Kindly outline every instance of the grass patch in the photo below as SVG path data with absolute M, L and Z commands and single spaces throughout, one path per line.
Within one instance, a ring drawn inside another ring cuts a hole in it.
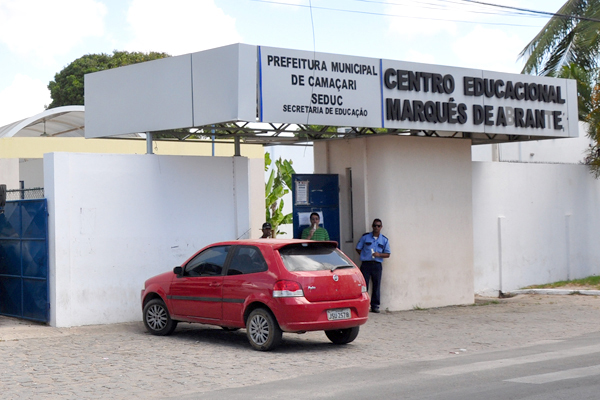
M 587 287 L 595 289 L 600 289 L 600 276 L 592 276 L 580 279 L 560 281 L 552 283 L 540 285 L 533 285 L 525 287 L 524 289 L 548 289 L 566 287 L 580 286 L 581 287 Z
M 491 301 L 476 302 L 470 305 L 473 306 L 484 306 L 492 304 L 500 304 L 500 301 L 496 300 L 489 300 Z

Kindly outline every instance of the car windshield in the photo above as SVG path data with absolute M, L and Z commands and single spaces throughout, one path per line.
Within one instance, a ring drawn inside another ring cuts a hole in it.
M 303 243 L 299 244 L 289 245 L 284 247 L 279 250 L 280 255 L 287 270 L 292 272 L 301 271 L 309 271 L 330 270 L 338 268 L 342 268 L 353 267 L 352 262 L 339 250 L 335 246 L 330 244 Z

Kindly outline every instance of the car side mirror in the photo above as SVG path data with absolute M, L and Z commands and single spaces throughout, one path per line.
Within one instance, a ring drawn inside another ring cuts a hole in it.
M 175 274 L 178 276 L 181 276 L 183 272 L 183 268 L 180 266 L 176 266 L 178 267 L 174 267 L 173 272 Z

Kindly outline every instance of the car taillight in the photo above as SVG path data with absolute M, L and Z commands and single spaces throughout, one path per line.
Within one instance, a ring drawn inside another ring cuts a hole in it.
M 300 284 L 293 281 L 282 280 L 276 282 L 273 288 L 273 297 L 303 297 L 304 295 L 303 290 Z
M 361 293 L 365 293 L 369 291 L 368 290 L 367 286 L 363 285 L 361 285 Z

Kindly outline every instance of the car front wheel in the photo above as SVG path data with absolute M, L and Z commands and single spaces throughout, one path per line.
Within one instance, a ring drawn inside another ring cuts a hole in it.
M 161 299 L 153 299 L 146 304 L 143 311 L 143 320 L 147 330 L 152 334 L 155 335 L 163 336 L 171 334 L 175 329 L 177 325 L 177 321 L 172 320 L 165 304 Z
M 246 327 L 248 340 L 254 349 L 264 351 L 268 351 L 273 349 L 279 345 L 282 339 L 282 332 L 275 318 L 271 313 L 271 312 L 263 308 L 259 308 L 252 311 L 248 317 Z
M 351 342 L 355 340 L 358 335 L 359 331 L 359 326 L 351 328 L 343 329 L 329 330 L 325 331 L 326 335 L 331 342 L 335 344 L 346 344 Z

